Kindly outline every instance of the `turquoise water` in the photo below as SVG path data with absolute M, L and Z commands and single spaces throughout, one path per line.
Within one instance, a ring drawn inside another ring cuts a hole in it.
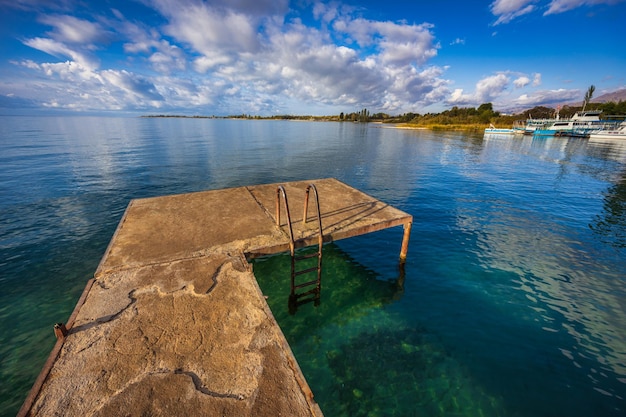
M 254 261 L 254 271 L 322 409 L 329 416 L 565 416 L 622 416 L 626 410 L 626 144 L 559 138 L 503 137 L 458 133 L 397 130 L 352 123 L 70 117 L 62 118 L 1 117 L 0 128 L 0 415 L 15 415 L 54 343 L 52 323 L 66 320 L 102 256 L 129 200 L 136 198 L 270 182 L 335 177 L 415 216 L 407 263 L 402 273 L 396 264 L 403 231 L 399 228 L 325 245 L 321 305 L 302 305 L 294 316 L 287 313 L 289 256 L 279 255 Z

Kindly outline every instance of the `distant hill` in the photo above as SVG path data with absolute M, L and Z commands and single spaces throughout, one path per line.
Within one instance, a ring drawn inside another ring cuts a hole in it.
M 626 89 L 621 89 L 613 92 L 603 94 L 599 96 L 592 98 L 591 103 L 602 103 L 613 102 L 617 103 L 621 101 L 626 101 Z M 583 103 L 582 98 L 580 101 L 567 103 L 567 106 L 574 107 L 580 107 Z
M 626 89 L 622 89 L 614 92 L 608 93 L 595 97 L 590 101 L 593 103 L 600 103 L 613 102 L 617 103 L 621 101 L 626 101 Z
M 622 89 L 600 95 L 592 98 L 591 103 L 604 103 L 611 102 L 618 103 L 621 101 L 626 103 L 626 88 Z M 563 107 L 563 103 L 558 100 L 552 101 L 548 100 L 536 105 L 538 106 L 545 106 L 549 108 Z M 501 109 L 506 113 L 513 114 L 524 113 L 530 109 L 526 107 L 512 107 L 508 109 Z M 582 95 L 579 101 L 566 103 L 565 106 L 574 107 L 582 107 L 583 104 Z

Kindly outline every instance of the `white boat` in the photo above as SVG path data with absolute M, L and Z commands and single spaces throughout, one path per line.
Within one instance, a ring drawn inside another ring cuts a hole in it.
M 626 121 L 622 121 L 619 125 L 613 128 L 596 130 L 589 133 L 589 139 L 626 139 Z
M 519 121 L 514 124 L 514 128 L 516 131 L 520 131 L 525 135 L 533 135 L 536 130 L 540 130 L 545 128 L 553 123 L 559 119 L 534 119 L 530 118 L 524 122 L 525 121 Z
M 573 136 L 586 137 L 592 131 L 601 129 L 605 122 L 600 119 L 601 110 L 591 110 L 593 111 L 577 112 L 569 119 L 560 119 L 557 114 L 557 119 L 553 121 L 537 127 L 533 130 L 532 134 L 536 136 Z
M 490 124 L 490 128 L 485 128 L 484 134 L 514 134 L 516 130 L 512 129 L 501 128 L 497 128 L 492 124 Z
M 527 121 L 523 120 L 515 120 L 513 124 L 513 130 L 514 134 L 525 134 L 526 127 L 527 125 Z

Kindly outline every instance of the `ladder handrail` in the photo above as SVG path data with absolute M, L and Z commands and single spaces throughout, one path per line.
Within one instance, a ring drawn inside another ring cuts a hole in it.
M 321 213 L 320 208 L 319 197 L 317 189 L 312 183 L 307 186 L 306 190 L 304 206 L 303 219 L 303 225 L 305 225 L 307 221 L 308 211 L 309 193 L 312 188 L 314 191 L 317 209 L 317 216 L 319 228 L 319 232 L 318 241 L 320 248 L 321 253 L 321 247 L 323 244 L 323 239 Z
M 322 265 L 323 243 L 324 240 L 323 235 L 323 230 L 321 218 L 321 214 L 318 191 L 315 185 L 311 183 L 307 186 L 305 196 L 303 219 L 303 225 L 305 225 L 307 221 L 309 196 L 310 190 L 313 189 L 315 196 L 315 200 L 317 208 L 317 217 L 319 230 L 318 235 L 318 250 L 317 255 L 318 261 L 317 268 L 311 268 L 308 270 L 312 272 L 317 269 L 317 276 L 315 292 L 316 296 L 316 302 L 319 302 L 321 291 L 321 275 Z
M 287 225 L 289 230 L 291 262 L 291 290 L 289 300 L 289 305 L 290 313 L 294 313 L 298 305 L 307 302 L 313 301 L 317 307 L 320 301 L 321 283 L 322 253 L 324 240 L 318 191 L 314 184 L 309 184 L 306 189 L 305 196 L 303 218 L 303 227 L 307 222 L 310 189 L 313 189 L 317 208 L 317 217 L 319 230 L 318 237 L 318 250 L 315 254 L 310 254 L 297 257 L 295 254 L 295 242 L 292 225 L 287 195 L 285 188 L 281 185 L 277 186 L 276 209 L 276 223 L 279 228 L 281 227 L 281 208 L 280 206 L 281 194 L 283 198 L 284 207 L 287 217 Z M 296 262 L 315 257 L 317 257 L 317 266 L 304 269 L 296 272 Z M 301 275 L 306 274 L 317 271 L 317 278 L 312 281 L 296 284 L 295 277 Z M 315 284 L 315 288 L 296 295 L 296 290 L 307 287 Z M 298 299 L 312 294 L 314 294 L 314 298 L 302 301 L 298 301 Z
M 287 216 L 287 221 L 289 232 L 290 242 L 289 242 L 292 259 L 295 253 L 295 244 L 290 214 L 287 197 L 285 189 L 282 185 L 277 186 L 276 209 L 276 223 L 279 228 L 281 226 L 280 221 L 280 197 L 282 193 L 283 198 L 285 211 Z

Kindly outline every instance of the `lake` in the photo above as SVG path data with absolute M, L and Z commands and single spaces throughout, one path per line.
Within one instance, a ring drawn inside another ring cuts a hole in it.
M 398 268 L 402 227 L 325 245 L 321 305 L 302 305 L 295 314 L 288 314 L 290 256 L 281 254 L 253 261 L 255 275 L 323 411 L 328 416 L 621 416 L 626 415 L 626 143 L 580 139 L 522 137 L 396 129 L 374 124 L 206 119 L 86 117 L 0 117 L 0 415 L 15 416 L 55 342 L 52 325 L 68 318 L 88 279 L 92 277 L 130 199 L 248 185 L 333 177 L 415 216 L 406 265 Z

